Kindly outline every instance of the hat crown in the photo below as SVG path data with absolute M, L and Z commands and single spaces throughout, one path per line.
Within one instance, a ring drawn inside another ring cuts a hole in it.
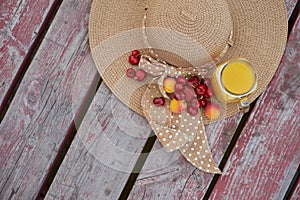
M 206 51 L 206 55 L 211 57 L 213 59 L 219 56 L 224 50 L 227 45 L 233 26 L 229 8 L 225 0 L 202 0 L 184 1 L 184 3 L 179 0 L 166 1 L 154 0 L 147 9 L 147 17 L 145 21 L 146 31 L 150 45 L 161 58 L 170 63 L 176 66 L 186 66 L 192 65 L 186 61 L 184 54 L 189 55 L 192 50 L 196 48 Z M 150 27 L 161 28 L 161 29 L 154 32 L 147 31 Z M 179 37 L 174 33 L 180 33 L 186 37 Z M 181 51 L 180 55 L 176 55 L 177 49 Z M 171 52 L 165 50 L 171 48 L 175 50 Z M 196 43 L 187 45 L 192 40 Z M 174 32 L 170 32 L 166 33 L 166 29 Z M 162 44 L 166 46 L 162 48 Z

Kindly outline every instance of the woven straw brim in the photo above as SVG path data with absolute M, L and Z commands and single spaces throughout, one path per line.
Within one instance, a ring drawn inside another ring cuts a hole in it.
M 234 44 L 222 59 L 222 61 L 237 57 L 245 58 L 251 61 L 258 75 L 258 87 L 256 91 L 250 98 L 250 103 L 263 92 L 271 80 L 279 64 L 284 51 L 287 37 L 287 18 L 284 1 L 280 0 L 259 1 L 253 0 L 244 1 L 236 0 L 226 0 L 232 18 L 234 38 L 233 38 Z M 141 98 L 147 86 L 135 85 L 135 81 L 124 78 L 125 71 L 129 67 L 128 58 L 131 48 L 139 49 L 141 41 L 137 40 L 132 42 L 127 43 L 126 38 L 119 38 L 112 46 L 119 49 L 121 43 L 129 47 L 124 47 L 123 54 L 117 57 L 111 56 L 109 52 L 105 55 L 105 49 L 97 48 L 105 41 L 118 34 L 129 30 L 141 28 L 145 5 L 144 1 L 131 1 L 127 0 L 117 1 L 106 1 L 94 0 L 91 9 L 89 24 L 89 37 L 92 54 L 96 65 L 105 83 L 119 99 L 135 111 L 143 115 L 141 107 Z M 226 107 L 226 118 L 238 112 L 237 104 L 228 104 Z M 220 29 L 217 24 L 219 22 L 215 22 L 216 29 Z M 212 33 L 219 31 L 212 29 Z M 147 6 L 151 6 L 149 1 Z

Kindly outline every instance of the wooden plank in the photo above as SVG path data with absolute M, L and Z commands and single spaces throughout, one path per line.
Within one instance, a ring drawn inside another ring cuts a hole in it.
M 85 61 L 89 49 L 87 33 L 88 19 L 91 1 L 72 1 L 70 0 L 63 3 L 48 32 L 26 74 L 14 98 L 8 111 L 0 125 L 0 199 L 35 199 L 37 194 L 62 142 L 67 135 L 74 118 L 74 114 L 78 108 L 78 104 L 73 104 L 73 90 L 74 82 L 83 67 L 91 63 Z M 90 85 L 96 70 L 91 67 L 92 71 L 87 70 L 86 73 L 91 74 L 90 79 L 86 80 L 85 84 Z M 87 90 L 81 90 L 82 94 L 77 95 L 77 100 L 86 95 Z
M 202 199 L 204 196 L 212 180 L 213 175 L 204 173 L 192 166 L 182 157 L 181 157 L 168 166 L 158 170 L 150 170 L 152 167 L 155 159 L 159 158 L 163 161 L 168 159 L 163 152 L 160 155 L 157 153 L 150 154 L 145 164 L 141 174 L 139 176 L 130 194 L 129 199 L 149 199 L 153 198 L 174 199 Z M 231 140 L 233 135 L 241 120 L 241 115 L 236 115 L 222 122 L 219 122 L 208 126 L 208 135 L 209 143 L 211 144 L 213 156 L 218 163 L 220 162 Z M 290 1 L 286 1 L 288 13 L 292 13 L 291 12 L 298 1 L 292 0 Z M 162 147 L 158 144 L 156 144 L 158 149 Z
M 1 2 L 0 15 L 0 64 L 1 62 L 0 71 L 0 105 L 3 105 L 4 98 L 21 68 L 23 67 L 24 60 L 32 55 L 28 55 L 30 50 L 32 51 L 37 43 L 36 39 L 39 32 L 40 36 L 44 32 L 42 25 L 47 23 L 45 21 L 48 15 L 52 14 L 57 1 L 55 0 L 28 1 L 16 0 L 7 0 Z
M 288 18 L 290 18 L 296 5 L 298 1 L 299 0 L 285 0 L 285 4 L 287 9 L 287 14 Z
M 226 169 L 230 174 L 227 176 L 222 176 L 218 181 L 214 188 L 210 197 L 216 199 L 283 199 L 300 163 L 300 151 L 299 147 L 300 141 L 299 135 L 300 127 L 300 92 L 299 88 L 300 82 L 299 76 L 300 72 L 300 37 L 299 33 L 300 27 L 300 18 L 299 15 L 288 42 L 285 54 L 280 67 L 263 96 L 259 99 L 247 125 L 245 126 L 243 135 L 238 141 L 236 146 L 227 162 Z
M 101 85 L 90 107 L 66 156 L 47 194 L 45 199 L 117 199 L 121 193 L 147 139 L 151 133 L 151 129 L 144 118 L 135 113 L 119 102 L 116 98 L 104 84 Z
M 298 176 L 298 179 L 296 183 L 295 182 L 296 186 L 294 190 L 293 189 L 291 196 L 290 195 L 291 200 L 296 200 L 300 199 L 300 179 Z

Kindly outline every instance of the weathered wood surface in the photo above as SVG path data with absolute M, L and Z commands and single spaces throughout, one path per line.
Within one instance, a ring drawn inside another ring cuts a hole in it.
M 299 33 L 300 27 L 300 19 L 299 15 L 297 21 L 291 34 L 287 46 L 286 51 L 279 69 L 267 89 L 258 101 L 243 132 L 242 136 L 238 141 L 229 159 L 226 164 L 226 170 L 230 174 L 227 176 L 222 176 L 217 183 L 214 188 L 211 195 L 211 199 L 283 199 L 300 163 L 300 148 L 299 150 L 300 139 L 299 135 L 300 129 L 300 87 L 300 80 L 299 76 L 300 72 L 300 37 Z
M 72 104 L 72 88 L 75 80 L 85 60 L 86 53 L 89 49 L 87 37 L 87 31 L 88 19 L 91 1 L 70 1 L 64 1 L 61 7 L 26 74 L 7 113 L 0 126 L 0 199 L 33 199 L 37 194 L 62 142 L 68 133 L 68 131 L 74 117 L 74 113 L 78 108 Z M 94 69 L 91 77 L 88 81 L 92 81 L 93 77 L 96 73 Z M 82 94 L 77 96 L 82 97 L 87 90 L 82 90 Z M 41 5 L 37 9 L 41 10 Z M 92 83 L 87 82 L 88 85 Z
M 83 169 L 82 163 L 80 163 L 76 160 L 87 158 L 86 151 L 80 141 L 81 137 L 77 135 L 62 165 L 45 199 L 71 198 L 74 197 L 92 199 L 97 197 L 106 199 L 117 198 L 121 189 L 120 185 L 124 184 L 125 179 L 120 180 L 120 173 L 113 170 L 107 173 L 107 167 L 91 158 L 85 159 L 85 165 L 91 164 L 91 170 Z M 211 175 L 205 174 L 194 168 L 181 157 L 175 160 L 175 165 L 168 166 L 168 161 L 172 161 L 174 157 L 180 156 L 175 153 L 166 155 L 161 149 L 160 143 L 156 143 L 155 153 L 150 154 L 141 176 L 137 184 L 143 185 L 146 184 L 155 184 L 156 190 L 148 192 L 141 188 L 140 196 L 131 196 L 132 199 L 140 199 L 144 197 L 152 198 L 159 197 L 164 199 L 173 198 L 175 194 L 182 198 L 195 196 L 195 188 L 199 188 L 198 192 L 207 187 L 212 178 Z M 220 134 L 210 135 L 210 141 L 214 147 L 221 147 L 221 151 L 214 151 L 214 157 L 220 161 L 240 120 L 241 116 L 235 116 L 225 123 L 215 124 L 209 127 L 209 132 L 216 132 Z M 169 168 L 163 168 L 156 162 L 151 162 L 156 159 L 164 162 Z M 115 180 L 120 183 L 114 190 L 116 194 L 110 194 L 113 185 Z M 102 186 L 111 181 L 107 188 Z M 73 177 L 83 177 L 77 181 Z M 160 191 L 166 189 L 163 196 Z M 123 173 L 123 176 L 128 177 L 128 173 Z M 198 196 L 202 196 L 206 193 L 204 191 Z M 135 147 L 143 144 L 133 144 Z M 77 134 L 83 135 L 82 130 Z M 181 194 L 182 187 L 186 188 Z M 156 170 L 153 172 L 148 172 L 151 170 Z M 76 158 L 73 162 L 72 157 Z M 97 177 L 96 180 L 91 177 Z M 77 144 L 79 147 L 75 148 Z M 165 185 L 167 189 L 163 187 Z
M 147 139 L 151 132 L 151 130 L 145 119 L 137 114 L 129 110 L 125 105 L 121 104 L 105 85 L 102 83 L 86 115 L 64 160 L 47 194 L 45 199 L 117 199 L 120 195 L 123 188 L 134 166 Z
M 0 12 L 0 83 L 0 105 L 2 105 L 5 95 L 11 86 L 12 83 L 25 58 L 28 53 L 34 42 L 40 29 L 53 5 L 55 0 L 24 1 L 21 0 L 5 0 L 1 1 Z
M 89 155 L 87 150 L 82 143 L 83 138 L 87 133 L 85 124 L 87 123 L 91 126 L 96 126 L 97 123 L 103 123 L 95 120 L 94 118 L 86 117 L 83 122 L 72 144 L 70 149 L 55 178 L 47 194 L 46 199 L 55 199 L 64 198 L 66 199 L 75 197 L 92 199 L 98 197 L 105 199 L 113 199 L 118 198 L 122 190 L 122 187 L 126 182 L 130 174 L 128 172 L 133 169 L 135 162 L 131 162 L 126 169 L 128 169 L 127 173 L 123 172 L 122 170 L 118 171 L 111 168 L 110 172 L 108 167 L 98 160 L 105 159 L 105 157 L 96 159 Z M 208 130 L 213 133 L 216 132 L 221 134 L 214 134 L 209 138 L 215 141 L 214 145 L 219 146 L 221 145 L 222 151 L 218 151 L 214 152 L 216 157 L 222 158 L 223 154 L 227 147 L 236 128 L 231 126 L 232 121 L 229 120 L 225 129 L 220 123 L 216 123 L 210 126 Z M 156 157 L 151 154 L 149 159 L 158 159 L 166 163 L 162 163 L 168 166 L 168 162 L 173 160 L 183 162 L 185 166 L 192 167 L 183 158 L 177 160 L 177 152 L 173 154 L 166 154 L 159 144 L 157 143 Z M 136 153 L 140 152 L 145 143 L 145 138 L 141 141 L 131 138 L 130 141 L 130 145 L 134 148 L 140 149 Z M 160 162 L 152 162 L 151 160 L 152 165 L 147 167 L 146 171 L 160 169 L 164 170 L 160 164 Z M 107 118 L 103 117 L 105 121 L 110 121 L 111 125 L 109 126 L 118 126 L 112 122 L 118 120 L 122 122 L 122 118 L 114 119 L 114 115 Z M 138 130 L 136 127 L 129 127 L 126 129 L 132 133 L 129 134 L 137 134 Z M 104 137 L 108 134 L 107 130 L 104 131 L 98 127 L 100 133 L 103 132 L 99 137 Z M 132 157 L 128 157 L 129 160 L 136 161 L 136 154 Z M 122 139 L 117 137 L 116 139 L 128 142 L 124 135 Z M 91 109 L 87 111 L 87 116 L 89 116 L 91 112 L 96 112 Z M 149 127 L 142 131 L 146 132 L 146 133 L 151 131 Z M 79 180 L 74 180 L 74 177 L 83 177 Z M 237 115 L 233 119 L 237 118 L 240 119 L 242 115 Z M 108 187 L 103 187 L 103 183 L 111 183 L 106 186 Z M 87 165 L 91 165 L 91 169 L 83 167 Z M 100 94 L 104 86 L 99 87 Z M 77 160 L 85 160 L 85 163 L 81 163 Z M 105 109 L 109 109 L 110 105 L 106 105 Z M 102 100 L 97 95 L 95 99 Z M 92 143 L 97 138 L 92 138 Z M 93 177 L 97 177 L 97 179 L 91 178 Z M 112 131 L 110 127 L 109 131 Z M 96 114 L 91 115 L 95 116 Z
M 168 165 L 166 165 L 162 168 L 154 168 L 153 165 L 165 161 L 167 157 L 164 151 L 158 153 L 154 150 L 162 148 L 158 141 L 157 142 L 154 149 L 150 154 L 130 194 L 129 199 L 154 199 L 158 198 L 167 199 L 182 199 L 199 198 L 204 195 L 213 177 L 213 175 L 204 172 L 194 167 L 181 156 L 176 160 Z M 229 144 L 241 118 L 241 114 L 238 114 L 226 120 L 226 122 L 218 122 L 207 126 L 208 138 L 212 151 L 213 156 L 217 163 L 220 162 Z M 173 153 L 178 157 L 178 152 Z
M 298 1 L 299 0 L 285 0 L 285 4 L 287 9 L 287 14 L 288 18 L 290 18 L 296 5 Z
M 93 65 L 90 57 L 87 41 L 87 24 L 90 2 L 66 1 L 62 5 L 47 35 L 27 73 L 16 95 L 8 112 L 0 126 L 0 199 L 6 199 L 10 197 L 14 199 L 30 199 L 35 197 L 63 140 L 68 133 L 68 129 L 74 118 L 73 114 L 77 111 L 83 100 L 96 72 L 93 67 L 87 68 Z M 102 84 L 94 101 L 88 112 L 72 145 L 47 195 L 47 199 L 68 199 L 77 197 L 79 199 L 113 199 L 118 197 L 145 142 L 145 138 L 150 134 L 150 129 L 138 115 L 132 113 L 122 112 L 127 109 L 113 97 L 104 85 Z M 149 184 L 146 189 L 150 189 L 154 185 L 155 189 L 150 193 L 145 190 L 145 197 L 151 198 L 159 196 L 161 198 L 173 191 L 167 191 L 168 186 L 174 188 L 175 194 L 182 197 L 192 197 L 196 188 L 205 188 L 199 197 L 205 193 L 205 189 L 213 176 L 201 174 L 180 156 L 170 167 L 156 170 L 158 166 L 145 167 L 142 175 Z M 221 159 L 240 119 L 240 116 L 235 116 L 224 123 L 211 126 L 209 132 L 213 133 L 213 130 L 219 134 L 209 136 L 209 141 L 213 145 L 223 150 L 212 152 L 217 161 Z M 111 158 L 99 153 L 94 153 L 102 150 L 90 145 L 102 138 L 109 138 L 112 143 L 129 152 L 134 152 L 120 161 L 120 156 L 113 157 L 117 153 L 112 153 L 112 158 L 118 161 L 114 163 L 114 169 L 101 160 Z M 82 85 L 78 84 L 78 75 L 82 72 L 87 74 L 83 78 L 86 82 Z M 148 170 L 155 170 L 161 179 L 150 181 L 150 177 L 153 173 Z M 121 120 L 132 118 L 136 122 L 129 126 Z M 177 174 L 168 173 L 168 169 L 180 170 Z M 141 124 L 145 129 L 136 129 L 135 123 Z M 288 2 L 291 8 L 295 5 L 294 0 Z M 157 142 L 156 149 L 162 149 Z M 135 199 L 141 199 L 143 193 Z M 121 165 L 126 167 L 119 171 Z M 167 159 L 172 159 L 169 154 Z M 121 124 L 115 124 L 120 120 Z M 142 183 L 142 177 L 138 180 Z M 181 181 L 181 177 L 186 178 Z
M 207 174 L 191 166 L 181 156 L 181 158 L 165 168 L 155 171 L 149 171 L 149 169 L 153 164 L 154 157 L 163 157 L 163 154 L 159 155 L 156 153 L 151 153 L 142 170 L 142 172 L 139 176 L 130 194 L 129 199 L 170 199 L 202 199 L 204 196 L 214 175 Z M 219 164 L 237 127 L 240 122 L 241 115 L 231 117 L 230 119 L 208 126 L 208 138 L 212 148 L 212 152 L 215 159 Z M 297 1 L 286 1 L 289 17 Z M 157 148 L 159 148 L 160 144 L 156 144 Z M 241 135 L 245 135 L 243 131 Z
M 300 199 L 300 179 L 299 177 L 296 183 L 295 182 L 296 186 L 290 197 L 291 197 L 291 200 L 296 200 Z

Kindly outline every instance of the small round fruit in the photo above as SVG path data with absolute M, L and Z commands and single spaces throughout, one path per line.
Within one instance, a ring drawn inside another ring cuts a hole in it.
M 183 86 L 186 82 L 186 78 L 183 76 L 179 76 L 176 78 L 176 82 L 179 83 L 183 84 Z
M 157 97 L 153 99 L 153 104 L 155 104 L 157 106 L 161 107 L 165 105 L 165 101 L 164 97 Z
M 209 98 L 213 96 L 213 90 L 210 88 L 208 88 L 206 92 L 205 91 L 204 96 L 205 98 Z
M 195 93 L 198 95 L 196 96 L 203 96 L 207 90 L 207 86 L 203 84 L 198 85 L 195 89 Z
M 139 81 L 143 81 L 147 75 L 147 73 L 143 70 L 142 69 L 138 69 L 136 72 L 136 79 Z
M 139 56 L 140 55 L 140 51 L 136 50 L 132 50 L 131 55 L 135 57 Z
M 207 103 L 207 100 L 204 98 L 200 99 L 198 99 L 199 107 L 202 108 L 206 107 Z
M 198 108 L 200 107 L 200 105 L 198 101 L 199 100 L 195 98 L 191 100 L 190 105 L 191 107 Z
M 135 70 L 132 68 L 128 68 L 126 71 L 126 73 L 127 77 L 132 78 L 134 78 L 136 74 Z
M 163 83 L 164 89 L 167 93 L 173 93 L 175 92 L 175 88 L 176 82 L 175 78 L 170 77 L 166 77 L 168 78 L 165 78 Z
M 172 99 L 170 103 L 170 108 L 171 112 L 179 114 L 184 112 L 186 110 L 187 106 L 186 102 L 184 101 L 186 100 L 181 100 L 179 101 L 175 99 Z
M 184 84 L 180 83 L 176 83 L 175 87 L 175 91 L 180 91 L 184 89 Z
M 174 98 L 177 100 L 185 100 L 185 93 L 182 91 L 176 91 L 174 94 Z
M 131 65 L 138 65 L 140 58 L 138 57 L 136 57 L 132 55 L 130 55 L 129 58 L 129 60 L 128 60 Z
M 218 119 L 220 115 L 221 111 L 220 106 L 216 104 L 210 103 L 208 103 L 205 109 L 205 114 L 207 118 L 214 120 Z
M 187 112 L 192 116 L 194 116 L 198 114 L 198 110 L 200 109 L 190 106 L 187 108 Z
M 198 87 L 198 86 L 200 83 L 199 77 L 197 76 L 193 76 L 189 78 L 187 82 L 188 82 L 189 85 L 195 88 Z

